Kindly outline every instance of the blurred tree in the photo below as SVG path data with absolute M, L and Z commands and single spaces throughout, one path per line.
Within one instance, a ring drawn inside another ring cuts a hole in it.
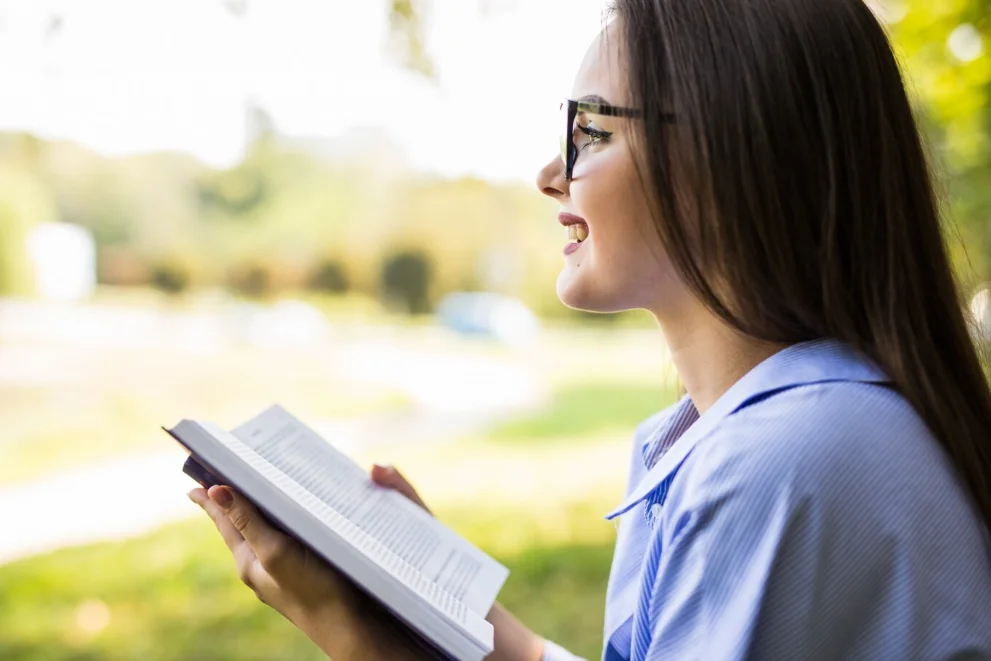
M 398 303 L 410 314 L 421 314 L 429 312 L 431 308 L 430 293 L 431 277 L 432 271 L 429 257 L 420 251 L 404 251 L 390 257 L 383 263 L 382 284 L 385 301 Z
M 216 210 L 226 215 L 245 217 L 247 213 L 264 202 L 268 189 L 265 173 L 247 160 L 234 168 L 226 171 L 206 173 L 198 184 L 198 192 L 200 203 L 206 213 Z
M 227 284 L 230 290 L 237 294 L 251 298 L 268 298 L 273 292 L 271 267 L 259 259 L 252 262 L 246 263 L 233 268 L 228 275 Z
M 340 260 L 332 258 L 326 258 L 318 266 L 311 276 L 308 283 L 309 287 L 314 290 L 334 294 L 342 294 L 347 292 L 350 286 L 345 266 Z
M 389 21 L 390 25 L 391 47 L 402 64 L 412 70 L 420 72 L 429 78 L 434 76 L 434 71 L 432 63 L 426 52 L 424 34 L 424 28 L 425 0 L 390 0 Z
M 33 268 L 28 251 L 28 238 L 32 227 L 37 223 L 54 221 L 58 219 L 54 203 L 48 190 L 34 174 L 19 158 L 0 164 L 0 295 L 23 295 L 33 293 Z
M 150 279 L 153 287 L 168 294 L 174 295 L 182 293 L 189 287 L 191 280 L 191 274 L 189 268 L 180 260 L 175 259 L 159 262 L 152 267 Z
M 991 0 L 911 0 L 904 2 L 877 0 L 881 15 L 889 20 L 896 47 L 905 67 L 910 89 L 920 106 L 924 129 L 934 149 L 935 163 L 945 183 L 945 194 L 948 198 L 951 242 L 957 267 L 966 281 L 975 276 L 982 279 L 991 278 L 991 51 Z

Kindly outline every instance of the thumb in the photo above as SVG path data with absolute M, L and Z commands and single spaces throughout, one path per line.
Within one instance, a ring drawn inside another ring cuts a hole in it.
M 429 508 L 425 504 L 418 494 L 415 489 L 398 470 L 391 466 L 386 467 L 375 464 L 372 468 L 371 475 L 372 480 L 380 486 L 394 490 L 398 492 L 417 505 L 429 512 Z
M 255 506 L 242 496 L 226 486 L 214 486 L 209 489 L 208 496 L 221 508 L 250 547 L 261 564 L 266 567 L 278 560 L 286 551 L 286 537 L 271 526 Z

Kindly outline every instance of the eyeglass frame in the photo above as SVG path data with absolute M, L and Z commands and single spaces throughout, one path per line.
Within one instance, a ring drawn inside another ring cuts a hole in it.
M 641 118 L 643 115 L 642 110 L 612 105 L 607 103 L 583 100 L 564 99 L 558 108 L 562 111 L 567 103 L 567 121 L 562 141 L 561 157 L 565 167 L 565 180 L 569 182 L 573 181 L 573 171 L 578 155 L 578 150 L 574 140 L 575 123 L 579 112 L 607 116 L 629 118 Z M 663 113 L 662 120 L 669 123 L 674 123 L 676 119 L 674 113 Z

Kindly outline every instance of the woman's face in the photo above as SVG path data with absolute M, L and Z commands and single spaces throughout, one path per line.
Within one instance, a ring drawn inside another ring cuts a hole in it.
M 575 231 L 568 240 L 568 228 L 562 226 L 562 240 L 565 245 L 564 267 L 557 280 L 557 295 L 569 307 L 596 312 L 614 312 L 645 307 L 658 315 L 671 303 L 670 295 L 679 284 L 653 228 L 647 198 L 640 184 L 631 146 L 637 119 L 579 113 L 574 138 L 578 153 L 571 183 L 565 180 L 564 163 L 557 156 L 538 173 L 537 184 L 540 191 L 559 202 L 562 224 L 580 219 L 587 225 L 587 238 L 574 246 Z M 590 47 L 576 77 L 571 98 L 631 107 L 620 33 L 615 22 L 603 31 Z M 579 225 L 578 238 L 584 236 L 584 228 Z

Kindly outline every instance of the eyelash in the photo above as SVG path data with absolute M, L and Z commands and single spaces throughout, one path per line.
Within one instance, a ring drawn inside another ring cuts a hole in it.
M 581 150 L 599 142 L 607 140 L 613 133 L 596 129 L 578 124 L 576 124 L 577 128 L 582 132 L 589 136 L 590 140 L 581 147 Z

